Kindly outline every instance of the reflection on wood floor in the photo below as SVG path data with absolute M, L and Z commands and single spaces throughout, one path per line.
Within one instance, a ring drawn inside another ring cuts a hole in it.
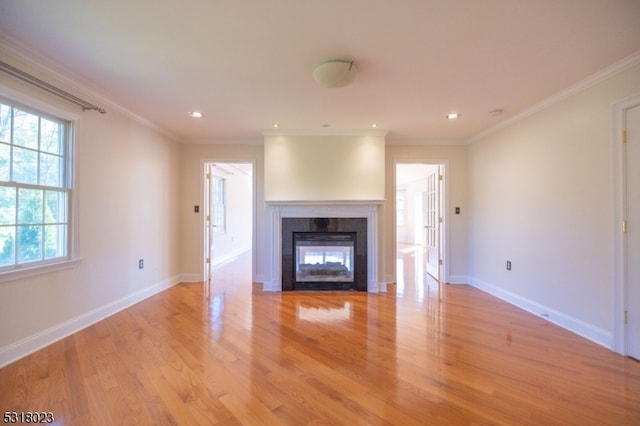
M 427 274 L 425 265 L 426 259 L 426 250 L 421 246 L 403 244 L 399 244 L 396 259 L 396 282 L 395 295 L 399 298 L 414 297 L 418 303 L 424 303 L 426 298 L 439 298 L 441 294 L 440 283 L 433 277 Z
M 612 352 L 466 285 L 442 285 L 426 277 L 412 250 L 398 250 L 398 282 L 385 295 L 350 292 L 306 292 L 264 293 L 261 286 L 250 282 L 250 258 L 246 256 L 215 271 L 209 299 L 203 296 L 203 284 L 180 284 L 0 370 L 0 406 L 5 411 L 52 411 L 58 424 L 72 425 L 157 424 L 286 424 L 394 424 L 403 425 L 480 424 L 531 425 L 640 424 L 640 364 Z

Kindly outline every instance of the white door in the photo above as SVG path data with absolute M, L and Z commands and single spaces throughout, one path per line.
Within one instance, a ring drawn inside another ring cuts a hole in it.
M 441 177 L 439 165 L 428 172 L 426 184 L 426 190 L 423 197 L 424 203 L 424 230 L 424 244 L 426 252 L 426 272 L 439 281 L 440 280 L 441 254 L 441 246 L 440 241 L 442 216 L 440 210 Z
M 211 277 L 211 260 L 213 256 L 213 240 L 214 230 L 211 219 L 212 211 L 211 204 L 213 187 L 211 179 L 213 165 L 210 163 L 205 163 L 204 196 L 204 219 L 205 223 L 204 244 L 205 249 L 204 270 L 205 292 L 207 296 L 210 289 Z
M 626 245 L 626 314 L 627 322 L 625 339 L 627 347 L 627 355 L 640 360 L 640 104 L 625 111 L 625 125 L 627 138 L 625 162 L 626 178 L 626 213 L 625 218 L 627 222 Z

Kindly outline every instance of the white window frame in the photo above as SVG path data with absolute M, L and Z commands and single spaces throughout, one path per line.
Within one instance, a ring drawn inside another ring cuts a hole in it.
M 62 123 L 64 127 L 63 169 L 64 167 L 63 186 L 57 187 L 48 187 L 44 185 L 25 184 L 8 181 L 1 181 L 4 186 L 14 186 L 18 188 L 27 188 L 63 190 L 67 194 L 66 205 L 66 252 L 64 256 L 23 263 L 14 262 L 14 264 L 0 268 L 0 283 L 6 282 L 70 268 L 74 266 L 80 260 L 74 256 L 74 231 L 75 227 L 73 198 L 75 185 L 75 178 L 74 174 L 75 166 L 74 148 L 75 144 L 75 130 L 77 126 L 77 116 L 68 113 L 38 100 L 31 99 L 21 93 L 0 85 L 0 103 L 10 106 L 48 120 Z M 41 151 L 39 145 L 37 152 Z

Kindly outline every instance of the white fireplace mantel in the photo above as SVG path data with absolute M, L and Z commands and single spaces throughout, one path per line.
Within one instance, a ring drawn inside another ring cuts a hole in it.
M 385 290 L 378 283 L 378 208 L 384 201 L 332 201 L 328 202 L 306 201 L 294 202 L 288 201 L 267 202 L 267 222 L 266 247 L 267 251 L 265 271 L 265 279 L 263 289 L 267 291 L 282 291 L 282 272 L 281 259 L 282 253 L 281 228 L 282 218 L 302 218 L 306 217 L 323 218 L 367 218 L 367 291 L 375 293 Z

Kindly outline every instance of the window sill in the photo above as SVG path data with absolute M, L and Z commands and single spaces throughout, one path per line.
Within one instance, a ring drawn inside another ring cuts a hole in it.
M 73 268 L 81 261 L 80 257 L 75 259 L 66 260 L 49 264 L 30 267 L 25 267 L 0 273 L 0 284 L 8 282 L 27 278 L 59 271 Z

